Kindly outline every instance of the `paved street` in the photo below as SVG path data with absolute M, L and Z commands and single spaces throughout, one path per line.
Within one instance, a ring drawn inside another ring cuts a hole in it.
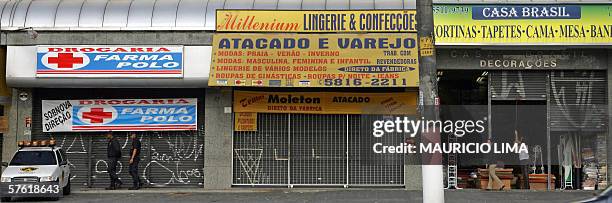
M 148 203 L 165 202 L 237 202 L 246 203 L 259 202 L 263 203 L 280 202 L 422 202 L 421 192 L 392 189 L 378 190 L 363 190 L 359 189 L 343 190 L 293 190 L 289 191 L 277 190 L 235 190 L 230 192 L 222 191 L 203 192 L 200 190 L 186 189 L 179 193 L 175 190 L 147 189 L 135 193 L 125 190 L 110 192 L 102 190 L 86 191 L 78 191 L 74 194 L 63 198 L 58 202 L 144 202 Z M 470 190 L 450 191 L 446 190 L 446 202 L 492 202 L 496 203 L 511 202 L 523 202 L 527 203 L 546 202 L 569 202 L 586 199 L 592 196 L 593 192 L 587 191 L 553 192 L 527 192 L 521 191 L 499 192 L 488 192 L 477 190 Z M 44 199 L 20 199 L 16 201 L 37 202 L 44 202 Z

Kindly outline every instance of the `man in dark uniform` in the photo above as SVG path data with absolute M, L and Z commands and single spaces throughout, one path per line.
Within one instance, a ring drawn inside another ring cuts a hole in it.
M 117 139 L 113 137 L 113 136 L 112 132 L 107 132 L 106 136 L 107 136 L 108 141 L 107 150 L 108 166 L 107 171 L 110 177 L 110 186 L 105 189 L 110 190 L 114 190 L 118 188 L 122 185 L 122 181 L 120 180 L 119 179 L 116 173 L 117 171 L 117 163 L 121 157 L 121 147 Z
M 138 173 L 138 166 L 140 159 L 141 143 L 139 139 L 137 139 L 136 133 L 132 132 L 131 134 L 130 132 L 130 138 L 132 141 L 132 146 L 130 152 L 129 168 L 129 172 L 132 177 L 133 181 L 133 187 L 129 188 L 129 190 L 139 190 L 142 184 L 139 178 Z

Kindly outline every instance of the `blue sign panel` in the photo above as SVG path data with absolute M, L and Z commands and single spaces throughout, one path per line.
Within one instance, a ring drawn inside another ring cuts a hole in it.
M 39 46 L 37 49 L 37 77 L 140 77 L 179 78 L 183 76 L 183 46 L 177 46 L 132 47 L 118 46 Z
M 43 132 L 94 131 L 145 131 L 154 130 L 159 131 L 196 130 L 197 120 L 197 99 L 193 98 L 180 98 L 176 99 L 106 99 L 84 100 L 43 100 Z
M 472 20 L 486 20 L 509 19 L 581 19 L 581 7 L 578 5 L 510 5 L 492 5 L 490 6 L 472 6 Z

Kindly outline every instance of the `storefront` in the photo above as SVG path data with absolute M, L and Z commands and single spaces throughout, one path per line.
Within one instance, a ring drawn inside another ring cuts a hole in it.
M 8 85 L 19 86 L 24 101 L 31 101 L 31 114 L 25 117 L 29 122 L 21 133 L 31 136 L 34 140 L 55 139 L 68 156 L 72 174 L 71 182 L 74 186 L 89 187 L 106 187 L 110 184 L 107 169 L 107 140 L 103 133 L 110 131 L 118 138 L 121 144 L 123 157 L 117 168 L 119 177 L 127 186 L 132 182 L 128 170 L 127 157 L 131 147 L 127 132 L 135 132 L 142 143 L 141 161 L 139 170 L 145 187 L 202 187 L 204 179 L 204 120 L 205 92 L 204 87 L 209 60 L 198 60 L 197 55 L 210 55 L 210 47 L 167 46 L 151 45 L 130 46 L 86 45 L 55 45 L 51 46 L 8 46 Z
M 213 38 L 213 63 L 208 86 L 233 87 L 233 110 L 234 114 L 232 186 L 341 186 L 405 186 L 404 158 L 403 154 L 375 154 L 372 148 L 373 144 L 380 141 L 390 144 L 402 143 L 405 135 L 397 134 L 379 138 L 372 136 L 372 120 L 394 115 L 416 115 L 418 76 L 417 42 L 414 24 L 414 10 L 378 11 L 283 11 L 282 15 L 275 11 L 250 11 L 228 10 L 217 12 L 217 32 Z M 248 25 L 260 25 L 274 22 L 280 25 L 266 29 L 249 26 L 232 26 L 232 19 L 253 19 Z M 383 16 L 393 16 L 398 21 L 380 20 L 386 27 L 365 19 L 374 17 L 381 20 Z M 281 25 L 296 25 L 295 30 L 283 30 Z M 402 30 L 413 33 L 391 33 Z M 287 17 L 283 19 L 275 19 L 280 15 Z
M 516 132 L 523 137 L 530 150 L 529 168 L 531 189 L 546 189 L 547 174 L 551 174 L 550 189 L 605 189 L 608 182 L 608 142 L 610 138 L 608 119 L 610 48 L 610 34 L 608 25 L 611 19 L 607 14 L 607 5 L 438 5 L 434 8 L 438 51 L 438 59 L 441 105 L 480 105 L 488 108 L 489 128 L 489 139 L 501 142 L 514 142 Z M 476 168 L 485 168 L 484 163 L 477 163 L 462 155 L 450 155 L 447 160 L 450 166 L 457 166 L 457 172 L 450 167 L 448 174 L 458 179 L 458 186 L 450 185 L 448 187 L 482 187 L 481 172 Z M 503 167 L 500 178 L 507 179 L 512 188 L 523 188 L 518 157 L 503 157 L 499 159 Z M 551 9 L 561 9 L 562 15 L 531 13 Z M 523 22 L 517 19 L 531 19 Z M 504 16 L 501 11 L 509 11 Z

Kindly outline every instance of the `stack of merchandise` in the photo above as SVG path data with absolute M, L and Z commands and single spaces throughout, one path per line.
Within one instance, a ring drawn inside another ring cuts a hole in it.
M 583 159 L 582 162 L 583 166 L 582 170 L 583 174 L 582 185 L 584 190 L 595 190 L 595 187 L 597 183 L 598 174 L 598 170 L 597 163 L 595 158 L 595 154 L 592 148 L 588 148 L 586 147 L 582 149 L 582 154 L 581 154 Z
M 596 158 L 598 161 L 598 169 L 599 173 L 598 180 L 599 180 L 598 185 L 598 189 L 605 189 L 607 186 L 608 175 L 607 170 L 607 160 L 608 152 L 606 133 L 600 133 L 602 134 L 598 134 L 596 144 Z
M 546 190 L 547 185 L 546 182 L 548 178 L 547 179 L 547 174 L 529 174 L 529 181 L 530 189 L 533 190 L 542 190 L 540 191 Z M 555 184 L 556 178 L 554 175 L 550 175 L 550 185 L 553 190 L 555 188 Z

